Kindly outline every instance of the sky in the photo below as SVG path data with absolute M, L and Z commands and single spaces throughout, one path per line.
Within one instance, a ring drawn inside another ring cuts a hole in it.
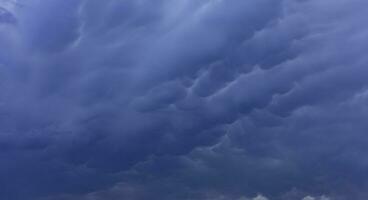
M 368 1 L 360 0 L 0 0 L 0 199 L 5 200 L 364 200 L 368 199 L 368 46 Z

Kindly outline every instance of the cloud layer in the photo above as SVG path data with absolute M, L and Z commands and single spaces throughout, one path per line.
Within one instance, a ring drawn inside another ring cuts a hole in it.
M 98 200 L 102 199 L 203 200 L 290 200 L 329 200 L 366 199 L 368 186 L 367 129 L 368 110 L 367 103 L 368 46 L 367 39 L 368 29 L 364 21 L 368 4 L 362 0 L 206 0 L 202 1 L 192 0 L 123 0 L 46 0 L 11 1 L 1 0 L 0 5 L 0 165 L 0 198 L 10 200 Z

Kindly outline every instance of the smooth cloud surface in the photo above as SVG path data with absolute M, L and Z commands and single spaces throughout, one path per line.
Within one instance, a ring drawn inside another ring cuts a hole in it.
M 23 0 L 16 1 L 0 0 L 0 169 L 0 199 L 15 200 L 116 200 L 120 199 L 143 200 L 269 200 L 331 200 L 366 199 L 368 186 L 367 131 L 368 110 L 367 73 L 368 28 L 365 24 L 368 3 L 363 0 L 159 0 Z

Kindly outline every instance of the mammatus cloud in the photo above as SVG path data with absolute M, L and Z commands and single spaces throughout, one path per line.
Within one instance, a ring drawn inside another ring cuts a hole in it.
M 9 1 L 1 0 L 0 5 L 0 171 L 0 199 L 65 200 L 133 199 L 169 200 L 174 199 L 269 200 L 329 200 L 366 199 L 368 161 L 366 156 L 367 82 L 366 36 L 368 30 L 364 24 L 367 3 L 362 0 L 231 0 L 177 0 L 140 1 L 126 0 L 46 0 Z

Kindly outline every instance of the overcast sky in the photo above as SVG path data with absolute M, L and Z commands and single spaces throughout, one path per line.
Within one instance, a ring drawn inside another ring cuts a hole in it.
M 0 0 L 0 200 L 364 200 L 368 198 L 368 1 L 364 0 Z

